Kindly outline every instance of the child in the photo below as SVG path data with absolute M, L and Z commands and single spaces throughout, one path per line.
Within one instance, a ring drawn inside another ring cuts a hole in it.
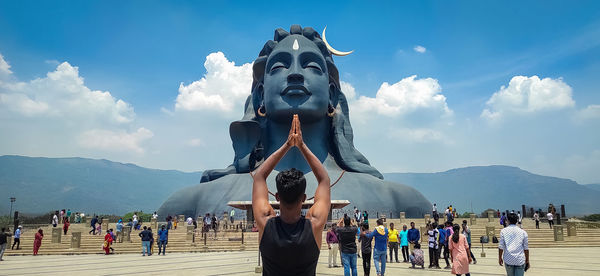
M 420 245 L 421 244 L 417 243 L 414 245 L 414 249 L 409 257 L 411 262 L 412 266 L 411 268 L 415 268 L 415 266 L 419 266 L 419 264 L 423 270 L 424 268 L 424 252 L 420 249 Z

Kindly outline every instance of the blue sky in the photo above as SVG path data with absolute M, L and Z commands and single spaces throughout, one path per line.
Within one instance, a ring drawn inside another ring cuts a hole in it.
M 233 1 L 74 1 L 68 2 L 0 1 L 0 53 L 8 67 L 0 77 L 0 129 L 5 135 L 1 138 L 0 154 L 18 154 L 36 156 L 82 156 L 134 163 L 155 168 L 194 170 L 226 167 L 233 157 L 228 139 L 227 123 L 241 117 L 242 105 L 232 109 L 216 109 L 196 104 L 205 95 L 218 95 L 239 105 L 241 95 L 228 95 L 228 90 L 248 72 L 242 65 L 251 63 L 276 28 L 288 29 L 291 24 L 313 27 L 320 32 L 327 26 L 329 43 L 340 50 L 356 50 L 351 56 L 335 58 L 342 79 L 357 95 L 351 111 L 357 146 L 377 168 L 385 172 L 402 171 L 430 172 L 471 165 L 501 164 L 518 166 L 533 172 L 573 179 L 583 183 L 600 183 L 600 95 L 597 91 L 600 68 L 600 5 L 594 1 L 409 1 L 348 2 L 292 1 L 280 4 Z M 238 77 L 230 80 L 216 77 L 222 71 Z M 423 90 L 419 84 L 438 86 L 437 90 Z M 376 107 L 384 104 L 390 105 L 386 113 Z M 58 72 L 61 78 L 46 76 L 50 72 Z M 224 62 L 236 62 L 234 67 L 221 66 Z M 215 70 L 212 79 L 205 62 Z M 376 120 L 378 124 L 365 124 L 362 120 Z M 518 103 L 513 101 L 515 96 L 524 98 Z M 92 91 L 110 92 L 103 96 Z M 386 82 L 391 88 L 381 89 Z

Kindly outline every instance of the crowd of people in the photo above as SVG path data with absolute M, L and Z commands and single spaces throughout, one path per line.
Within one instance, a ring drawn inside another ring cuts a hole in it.
M 400 230 L 392 222 L 385 228 L 383 219 L 377 219 L 375 229 L 369 230 L 369 223 L 346 215 L 339 221 L 331 225 L 326 236 L 326 242 L 328 246 L 328 266 L 332 268 L 339 267 L 337 260 L 339 254 L 344 271 L 344 275 L 357 275 L 357 258 L 362 258 L 364 275 L 370 275 L 372 258 L 375 269 L 376 275 L 385 275 L 387 262 L 410 263 L 410 268 L 425 268 L 424 254 L 420 241 L 423 234 L 429 250 L 429 269 L 440 269 L 439 259 L 443 258 L 446 263 L 445 269 L 452 269 L 452 273 L 458 275 L 464 274 L 469 275 L 469 264 L 476 264 L 476 259 L 471 250 L 471 231 L 467 225 L 467 221 L 463 220 L 461 225 L 453 224 L 450 220 L 439 226 L 435 221 L 427 225 L 428 229 L 426 233 L 421 233 L 415 226 L 415 222 L 410 222 L 410 228 L 404 224 Z M 402 258 L 401 260 L 397 251 L 401 251 Z

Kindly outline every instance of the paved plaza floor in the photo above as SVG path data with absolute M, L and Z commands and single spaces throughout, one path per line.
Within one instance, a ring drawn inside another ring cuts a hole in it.
M 257 251 L 248 251 L 246 252 L 188 253 L 175 253 L 164 256 L 153 255 L 144 257 L 136 254 L 96 255 L 51 255 L 29 256 L 5 256 L 5 261 L 0 262 L 0 275 L 143 275 L 261 275 L 254 272 L 257 261 Z M 573 247 L 566 248 L 543 248 L 531 250 L 531 268 L 526 275 L 600 275 L 600 248 L 594 247 L 577 248 Z M 478 263 L 470 266 L 472 275 L 505 275 L 504 268 L 499 266 L 497 262 L 497 250 L 486 250 L 487 258 L 477 258 Z M 392 263 L 387 266 L 386 275 L 450 275 L 450 270 L 418 269 L 409 269 L 407 263 Z M 327 268 L 328 251 L 322 251 L 319 260 L 317 271 L 317 275 L 343 275 L 343 268 Z M 358 258 L 358 274 L 363 276 L 362 259 Z M 370 275 L 375 275 L 375 270 L 372 266 Z M 481 253 L 479 248 L 475 253 L 477 257 Z

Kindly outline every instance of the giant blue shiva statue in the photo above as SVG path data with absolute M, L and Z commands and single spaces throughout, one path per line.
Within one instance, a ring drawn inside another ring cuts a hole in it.
M 275 30 L 274 39 L 267 41 L 253 65 L 253 81 L 250 94 L 245 103 L 243 119 L 230 123 L 230 133 L 235 154 L 233 164 L 224 169 L 204 171 L 200 184 L 177 191 L 166 200 L 159 210 L 159 215 L 182 214 L 194 217 L 199 214 L 220 212 L 226 210 L 228 201 L 251 200 L 252 177 L 249 173 L 255 169 L 287 140 L 293 115 L 298 113 L 302 126 L 304 142 L 324 165 L 335 184 L 331 189 L 331 199 L 349 200 L 351 204 L 362 210 L 406 212 L 407 216 L 421 216 L 429 210 L 430 202 L 416 190 L 402 184 L 384 181 L 383 177 L 353 145 L 353 132 L 350 124 L 347 100 L 340 88 L 339 74 L 331 55 L 345 55 L 352 52 L 341 52 L 334 49 L 327 43 L 324 29 L 322 38 L 313 28 L 292 25 L 289 32 L 282 29 Z M 294 148 L 279 162 L 275 170 L 295 168 L 306 173 L 308 197 L 315 190 L 317 183 L 299 149 Z M 267 180 L 270 191 L 275 191 L 274 179 Z

